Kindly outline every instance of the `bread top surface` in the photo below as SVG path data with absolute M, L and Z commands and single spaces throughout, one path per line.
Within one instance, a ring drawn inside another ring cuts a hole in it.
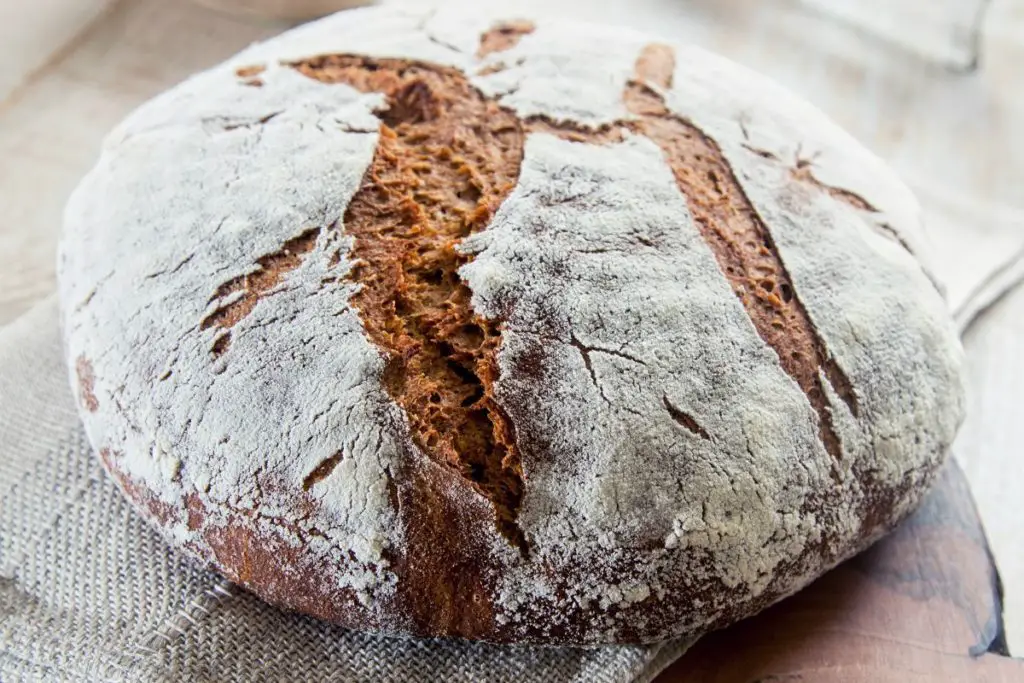
M 67 353 L 89 438 L 124 487 L 173 539 L 270 600 L 359 628 L 507 641 L 588 643 L 653 640 L 728 622 L 785 595 L 869 542 L 913 507 L 954 437 L 963 410 L 959 344 L 926 263 L 916 200 L 888 168 L 813 108 L 772 83 L 712 54 L 617 28 L 449 10 L 374 8 L 336 14 L 249 49 L 142 106 L 108 136 L 99 161 L 68 204 L 59 267 Z

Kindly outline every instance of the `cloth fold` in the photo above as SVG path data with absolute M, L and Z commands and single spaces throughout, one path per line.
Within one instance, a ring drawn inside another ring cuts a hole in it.
M 318 680 L 371 681 L 485 681 L 592 682 L 649 681 L 689 647 L 686 639 L 650 645 L 591 648 L 502 647 L 458 641 L 387 638 L 351 631 L 274 608 L 167 547 L 159 535 L 135 514 L 95 458 L 78 420 L 60 350 L 56 302 L 52 297 L 0 332 L 0 680 L 167 682 L 174 681 L 267 681 Z
M 908 178 L 910 184 L 921 202 L 924 211 L 925 229 L 930 241 L 931 255 L 939 278 L 946 288 L 947 300 L 962 334 L 978 315 L 1024 279 L 1024 210 L 980 202 L 951 188 L 939 187 L 924 179 Z

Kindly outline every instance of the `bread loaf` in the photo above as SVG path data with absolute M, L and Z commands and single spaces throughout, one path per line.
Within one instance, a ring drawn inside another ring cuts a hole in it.
M 764 78 L 694 47 L 670 44 L 623 29 L 471 12 L 388 7 L 338 13 L 253 47 L 145 104 L 109 135 L 99 160 L 68 203 L 59 268 L 68 363 L 89 439 L 126 494 L 171 542 L 271 602 L 360 630 L 517 643 L 578 644 L 642 642 L 701 632 L 757 612 L 873 542 L 913 509 L 941 464 L 962 416 L 961 350 L 927 260 L 916 199 L 885 165 L 811 107 Z

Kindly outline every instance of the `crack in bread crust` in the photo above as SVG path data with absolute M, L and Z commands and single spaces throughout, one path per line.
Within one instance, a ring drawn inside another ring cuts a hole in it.
M 809 184 L 857 210 L 872 214 L 882 213 L 876 207 L 859 194 L 846 189 L 824 183 L 813 174 L 812 167 L 814 163 L 813 159 L 803 158 L 798 151 L 795 163 L 789 172 L 793 179 Z M 865 222 L 872 230 L 897 244 L 912 256 L 916 256 L 915 251 L 899 232 L 892 225 L 874 218 Z M 747 150 L 765 159 L 780 162 L 779 157 L 774 153 L 746 142 L 741 145 Z M 740 122 L 745 138 L 749 140 L 749 135 L 745 126 Z
M 795 164 L 790 173 L 794 179 L 807 183 L 830 195 L 835 199 L 845 203 L 855 209 L 871 214 L 879 214 L 880 210 L 860 195 L 849 190 L 824 183 L 815 176 L 812 170 L 813 160 L 798 157 Z M 874 219 L 866 222 L 875 232 L 895 242 L 908 253 L 914 256 L 915 251 L 899 232 L 888 223 Z M 747 147 L 756 153 L 765 154 L 763 150 Z M 774 154 L 769 158 L 777 159 Z
M 498 23 L 482 35 L 477 53 L 478 58 L 484 57 L 491 53 L 505 51 L 515 46 L 523 36 L 532 33 L 535 29 L 535 25 L 527 20 L 512 20 Z
M 857 209 L 871 213 L 878 213 L 878 209 L 861 196 L 851 191 L 824 183 L 815 176 L 812 171 L 812 160 L 798 157 L 791 174 L 793 178 L 814 186 L 835 198 L 848 204 Z
M 665 76 L 674 70 L 673 52 L 667 46 L 651 45 L 643 50 L 637 61 L 635 79 L 627 87 L 624 97 L 627 108 L 639 118 L 630 127 L 654 142 L 662 149 L 699 229 L 762 339 L 776 352 L 782 367 L 802 389 L 818 416 L 820 437 L 828 453 L 838 461 L 842 456 L 842 447 L 834 426 L 831 411 L 821 380 L 823 373 L 854 416 L 858 415 L 856 396 L 846 375 L 829 354 L 812 323 L 783 264 L 771 234 L 746 196 L 717 143 L 691 123 L 671 113 L 654 87 L 665 88 L 671 83 Z
M 344 83 L 361 91 L 385 94 L 386 104 L 379 112 L 380 134 L 375 156 L 344 216 L 344 232 L 353 238 L 350 279 L 361 286 L 350 302 L 358 311 L 368 335 L 387 358 L 382 381 L 391 398 L 405 411 L 415 443 L 434 460 L 455 469 L 494 505 L 498 530 L 524 554 L 527 543 L 515 521 L 523 491 L 523 475 L 513 425 L 493 394 L 499 372 L 496 357 L 502 339 L 499 322 L 473 313 L 470 291 L 457 272 L 471 258 L 456 249 L 462 239 L 483 229 L 517 182 L 523 151 L 523 131 L 516 116 L 485 97 L 456 70 L 404 60 L 332 54 L 291 65 L 310 78 L 326 83 Z
M 314 486 L 328 477 L 334 470 L 344 457 L 344 452 L 339 450 L 321 462 L 308 474 L 304 477 L 302 485 L 303 490 L 308 491 Z
M 213 356 L 218 357 L 227 351 L 230 341 L 230 329 L 249 314 L 265 293 L 277 285 L 290 272 L 300 266 L 305 258 L 314 248 L 320 232 L 320 228 L 311 228 L 284 242 L 276 252 L 262 256 L 257 261 L 258 269 L 252 273 L 235 278 L 224 283 L 217 289 L 211 301 L 227 297 L 241 291 L 241 296 L 219 307 L 203 319 L 199 325 L 202 330 L 215 326 L 225 329 L 225 333 L 215 339 L 212 350 Z
M 645 136 L 660 147 L 703 238 L 713 252 L 720 269 L 747 312 L 761 339 L 774 350 L 784 371 L 799 385 L 819 418 L 819 436 L 827 452 L 837 461 L 842 460 L 842 447 L 821 378 L 823 374 L 855 418 L 860 412 L 851 382 L 825 347 L 799 298 L 768 229 L 745 194 L 717 143 L 693 124 L 669 111 L 659 91 L 671 87 L 675 55 L 668 45 L 650 44 L 643 49 L 636 62 L 634 79 L 628 83 L 622 97 L 633 118 L 596 129 L 534 116 L 527 121 L 528 130 L 555 135 L 565 140 L 595 144 L 610 144 L 621 141 L 626 130 Z M 833 195 L 851 201 L 837 190 Z

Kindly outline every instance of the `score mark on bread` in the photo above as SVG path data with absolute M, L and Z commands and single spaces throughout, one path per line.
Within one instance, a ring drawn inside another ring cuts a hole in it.
M 404 60 L 345 55 L 320 56 L 290 65 L 316 81 L 385 94 L 386 106 L 377 112 L 381 130 L 374 158 L 344 216 L 344 232 L 354 238 L 350 279 L 363 287 L 351 298 L 371 339 L 387 357 L 384 386 L 408 417 L 414 441 L 429 457 L 456 470 L 494 504 L 498 530 L 525 554 L 527 543 L 515 521 L 523 493 L 523 474 L 512 422 L 494 396 L 501 336 L 499 323 L 472 312 L 471 293 L 457 272 L 470 259 L 455 249 L 462 239 L 484 228 L 517 182 L 525 131 L 548 133 L 578 143 L 613 144 L 622 141 L 625 130 L 647 137 L 661 148 L 699 229 L 762 339 L 775 351 L 785 372 L 801 387 L 819 418 L 820 437 L 827 452 L 838 462 L 843 454 L 822 383 L 822 373 L 856 417 L 858 404 L 848 379 L 825 349 L 795 291 L 768 230 L 744 194 L 717 144 L 692 124 L 669 112 L 658 90 L 671 87 L 675 57 L 670 47 L 653 43 L 642 50 L 622 98 L 634 119 L 592 129 L 535 116 L 524 121 L 482 94 L 457 70 Z M 216 299 L 244 292 L 206 317 L 200 327 L 220 326 L 228 330 L 313 249 L 320 231 L 313 228 L 286 242 L 278 252 L 259 258 L 256 272 L 229 281 L 216 290 Z M 479 56 L 507 50 L 534 29 L 530 22 L 505 22 L 481 36 Z M 705 440 L 708 432 L 666 401 L 670 418 Z M 214 356 L 223 354 L 231 340 L 228 331 L 214 342 Z M 307 487 L 334 469 L 326 464 L 306 481 Z
M 826 451 L 837 461 L 842 460 L 842 446 L 833 423 L 831 410 L 822 383 L 822 373 L 855 418 L 859 412 L 856 396 L 848 378 L 826 349 L 806 311 L 783 264 L 771 234 L 744 193 L 718 145 L 699 128 L 669 111 L 659 90 L 671 88 L 675 57 L 670 46 L 650 44 L 641 51 L 636 63 L 634 79 L 628 84 L 622 98 L 634 118 L 595 130 L 534 116 L 528 122 L 530 131 L 551 133 L 569 141 L 603 145 L 621 142 L 624 129 L 647 137 L 661 149 L 703 238 L 713 252 L 720 269 L 743 304 L 760 337 L 773 349 L 786 373 L 801 387 L 819 418 L 819 434 Z
M 306 256 L 314 247 L 320 232 L 320 228 L 310 228 L 284 243 L 280 249 L 257 259 L 257 269 L 250 273 L 230 280 L 219 287 L 210 301 L 227 299 L 227 303 L 222 304 L 201 321 L 200 330 L 215 326 L 227 330 L 214 341 L 212 352 L 215 357 L 224 354 L 230 343 L 230 328 L 250 313 L 260 298 L 279 283 L 287 273 L 298 267 Z
M 668 46 L 649 45 L 638 58 L 635 80 L 629 84 L 624 96 L 628 109 L 639 118 L 632 128 L 653 141 L 661 148 L 702 235 L 714 254 L 720 268 L 747 311 L 761 338 L 775 351 L 783 368 L 800 386 L 818 415 L 820 435 L 826 450 L 838 461 L 842 456 L 842 447 L 834 427 L 830 407 L 822 385 L 821 372 L 855 417 L 858 413 L 856 397 L 848 378 L 828 352 L 816 331 L 783 264 L 771 234 L 744 193 L 717 144 L 694 125 L 668 112 L 661 95 L 651 87 L 668 88 L 671 82 L 673 54 Z
M 388 358 L 383 380 L 389 395 L 405 410 L 415 443 L 435 461 L 454 468 L 494 504 L 499 532 L 524 553 L 527 545 L 515 521 L 523 490 L 522 471 L 512 423 L 493 395 L 498 374 L 497 353 L 501 340 L 499 324 L 474 313 L 470 305 L 471 290 L 461 281 L 457 270 L 470 259 L 455 249 L 463 238 L 486 227 L 494 212 L 516 185 L 523 152 L 523 132 L 516 116 L 480 94 L 459 71 L 407 61 L 338 55 L 307 60 L 293 65 L 302 74 L 325 83 L 344 83 L 361 91 L 384 93 L 387 107 L 377 112 L 381 125 L 376 154 L 344 216 L 344 232 L 354 238 L 350 279 L 362 287 L 352 298 L 369 336 Z

